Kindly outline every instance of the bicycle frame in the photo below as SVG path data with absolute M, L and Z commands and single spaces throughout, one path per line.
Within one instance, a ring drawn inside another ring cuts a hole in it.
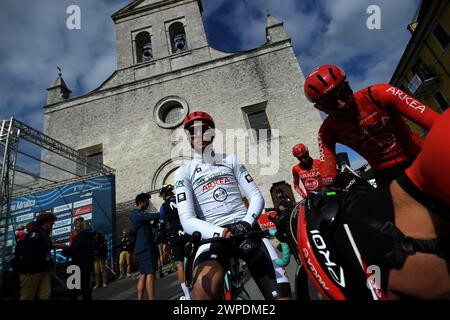
M 225 300 L 238 300 L 238 298 L 242 293 L 250 300 L 250 296 L 246 290 L 244 286 L 244 278 L 243 280 L 244 273 L 241 266 L 240 259 L 236 258 L 232 258 L 232 263 L 229 270 L 225 273 L 224 282 L 224 296 Z
M 200 240 L 202 235 L 198 232 L 194 232 L 191 241 L 185 246 L 185 273 L 186 285 L 191 291 L 194 283 L 192 277 L 192 267 L 196 253 L 200 245 L 215 242 L 231 242 L 239 238 L 248 238 L 253 236 L 266 237 L 271 235 L 269 231 L 253 231 L 246 234 L 232 237 L 227 239 L 225 238 L 213 238 L 204 240 Z M 224 283 L 224 296 L 225 300 L 236 300 L 240 297 L 246 299 L 250 299 L 250 297 L 244 286 L 243 273 L 241 266 L 240 259 L 233 257 L 230 269 L 225 272 Z M 190 248 L 190 252 L 186 253 L 187 252 Z
M 336 252 L 328 249 L 326 244 L 333 241 L 327 238 L 328 233 L 326 229 L 322 236 L 319 232 L 317 226 L 324 225 L 323 221 L 334 221 L 339 208 L 339 203 L 336 194 L 332 189 L 325 193 L 330 200 L 327 204 L 328 211 L 323 215 L 318 214 L 306 216 L 306 210 L 311 204 L 298 206 L 294 209 L 298 211 L 297 238 L 298 249 L 304 269 L 302 274 L 299 274 L 300 281 L 295 280 L 298 285 L 303 285 L 308 277 L 324 298 L 336 300 L 347 300 L 346 291 L 349 287 L 341 284 L 334 270 L 330 269 L 330 261 L 336 261 Z M 344 162 L 341 166 L 340 173 L 350 173 L 355 178 L 361 178 L 355 171 L 346 164 Z M 382 292 L 378 297 L 377 288 L 370 286 L 369 288 L 375 301 L 384 297 Z M 346 192 L 356 180 L 352 179 L 350 184 L 340 187 Z M 312 221 L 314 223 L 314 236 L 311 236 L 310 225 Z M 321 251 L 319 251 L 317 244 L 316 239 L 320 239 Z M 322 216 L 321 220 L 312 220 L 314 218 L 318 219 Z M 342 267 L 339 271 L 343 274 Z M 324 256 L 327 260 L 321 260 Z M 304 292 L 305 288 L 300 288 Z

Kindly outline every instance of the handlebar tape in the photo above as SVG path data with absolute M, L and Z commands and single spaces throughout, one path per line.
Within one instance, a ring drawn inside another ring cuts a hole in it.
M 277 258 L 275 262 L 277 265 L 278 266 L 283 267 L 287 266 L 290 262 L 290 249 L 289 244 L 282 242 L 281 244 L 282 252 L 282 256 L 281 258 Z M 270 229 L 272 230 L 269 230 L 271 236 L 275 236 L 277 232 L 277 230 Z
M 277 260 L 275 262 L 278 266 L 283 267 L 284 267 L 288 265 L 290 261 L 290 249 L 288 244 L 283 242 L 281 243 L 282 253 L 282 258 L 275 259 Z

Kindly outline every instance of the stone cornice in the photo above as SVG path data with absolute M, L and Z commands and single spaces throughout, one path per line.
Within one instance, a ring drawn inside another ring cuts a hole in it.
M 270 43 L 260 47 L 247 51 L 240 52 L 204 62 L 180 69 L 139 80 L 122 84 L 109 88 L 97 90 L 80 96 L 71 98 L 57 103 L 45 106 L 45 114 L 51 113 L 101 99 L 108 96 L 112 96 L 135 90 L 180 78 L 208 70 L 239 62 L 286 49 L 292 48 L 289 38 L 280 42 Z M 117 73 L 137 67 L 133 66 L 125 69 L 117 70 Z

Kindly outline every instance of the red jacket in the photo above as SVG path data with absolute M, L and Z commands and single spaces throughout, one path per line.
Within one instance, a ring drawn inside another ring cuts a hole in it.
M 336 171 L 335 144 L 340 143 L 346 145 L 358 153 L 368 161 L 374 171 L 389 168 L 407 161 L 412 161 L 417 156 L 421 149 L 421 142 L 418 136 L 413 133 L 403 118 L 404 117 L 426 129 L 430 129 L 439 115 L 434 111 L 415 99 L 409 96 L 399 89 L 387 84 L 380 84 L 357 91 L 354 96 L 358 110 L 357 120 L 344 121 L 328 116 L 324 121 L 319 131 L 318 136 L 321 166 L 320 171 L 324 185 L 332 184 Z

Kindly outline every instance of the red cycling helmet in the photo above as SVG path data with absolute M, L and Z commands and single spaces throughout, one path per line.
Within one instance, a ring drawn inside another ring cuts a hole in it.
M 25 229 L 25 226 L 21 225 L 16 228 L 18 229 L 16 230 L 21 231 Z
M 82 221 L 84 221 L 84 218 L 81 216 L 77 217 L 76 217 L 73 222 L 74 223 L 75 223 L 81 220 Z
M 208 113 L 200 111 L 190 113 L 185 119 L 184 122 L 184 129 L 187 130 L 196 122 L 200 122 L 208 124 L 210 127 L 215 128 L 214 120 L 213 119 Z
M 304 91 L 306 96 L 311 102 L 315 102 L 319 99 L 327 95 L 327 93 L 338 86 L 346 80 L 346 75 L 342 68 L 335 65 L 322 65 L 309 74 L 305 80 L 304 87 Z
M 307 147 L 303 144 L 297 144 L 293 146 L 292 152 L 294 157 L 299 158 L 297 157 L 309 156 L 309 151 Z

